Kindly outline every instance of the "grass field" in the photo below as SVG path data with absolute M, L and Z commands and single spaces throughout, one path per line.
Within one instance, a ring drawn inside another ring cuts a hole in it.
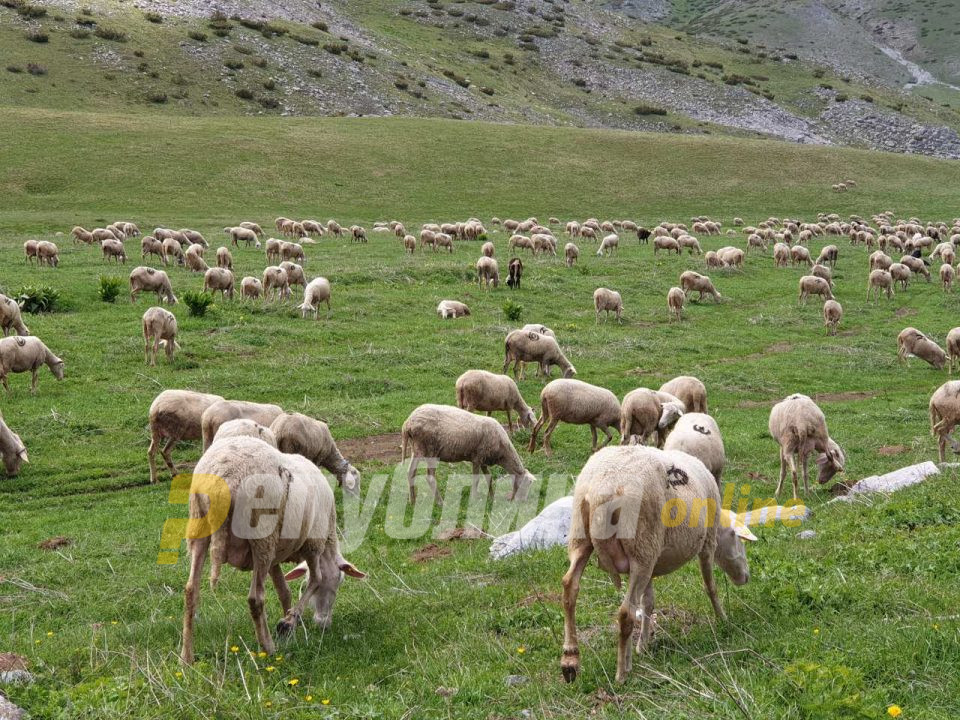
M 750 554 L 752 580 L 741 589 L 720 581 L 729 622 L 715 623 L 693 566 L 658 581 L 659 641 L 623 686 L 614 686 L 616 593 L 603 573 L 588 569 L 580 602 L 584 674 L 569 687 L 560 678 L 562 548 L 491 564 L 486 541 L 394 540 L 384 534 L 385 502 L 375 509 L 368 539 L 348 557 L 371 577 L 342 586 L 331 632 L 297 636 L 273 658 L 254 658 L 246 575 L 229 570 L 215 595 L 204 586 L 195 666 L 184 669 L 177 660 L 185 564 L 156 565 L 161 526 L 186 508 L 168 504 L 169 480 L 148 486 L 146 409 L 161 388 L 189 388 L 277 404 L 326 419 L 340 441 L 395 433 L 411 409 L 424 402 L 453 403 L 453 381 L 466 368 L 500 369 L 508 298 L 524 307 L 521 320 L 553 327 L 582 378 L 619 394 L 687 373 L 703 378 L 727 448 L 727 480 L 757 498 L 771 496 L 778 469 L 776 445 L 766 431 L 769 405 L 794 391 L 816 395 L 847 458 L 847 481 L 936 457 L 926 401 L 947 376 L 912 359 L 906 368 L 897 365 L 895 335 L 909 323 L 941 340 L 955 323 L 958 298 L 921 281 L 889 302 L 865 303 L 866 251 L 843 242 L 835 278 L 845 317 L 838 338 L 825 337 L 818 303 L 796 306 L 797 269 L 774 269 L 771 257 L 751 255 L 743 272 L 711 272 L 725 301 L 689 304 L 683 323 L 668 322 L 664 296 L 684 269 L 704 270 L 701 257 L 659 255 L 626 238 L 618 257 L 600 259 L 587 243 L 574 270 L 554 258 L 528 259 L 523 290 L 482 292 L 471 282 L 479 244 L 460 243 L 454 254 L 404 255 L 396 240 L 373 234 L 366 246 L 324 238 L 307 250 L 306 272 L 332 280 L 333 312 L 318 322 L 300 319 L 292 308 L 218 302 L 203 319 L 176 305 L 182 348 L 174 365 L 144 366 L 138 320 L 151 301 L 104 303 L 97 298 L 98 275 L 126 276 L 137 260 L 118 269 L 62 236 L 60 268 L 39 270 L 22 263 L 22 241 L 129 217 L 147 231 L 158 225 L 196 228 L 217 246 L 223 225 L 250 218 L 268 226 L 279 215 L 365 223 L 396 217 L 411 229 L 428 220 L 501 217 L 630 218 L 648 224 L 706 214 L 720 220 L 880 212 L 952 220 L 960 166 L 935 160 L 772 143 L 411 120 L 205 119 L 0 110 L 0 286 L 8 295 L 31 283 L 61 289 L 63 311 L 24 320 L 66 362 L 66 378 L 59 384 L 45 370 L 32 397 L 26 376 L 13 376 L 2 414 L 29 447 L 31 460 L 18 477 L 0 480 L 0 648 L 27 656 L 38 681 L 2 689 L 36 718 L 283 717 L 537 717 L 884 717 L 893 703 L 908 717 L 955 718 L 958 708 L 958 521 L 952 472 L 870 506 L 834 504 L 820 487 L 809 498 L 816 538 L 800 542 L 789 527 L 762 528 Z M 521 452 L 534 474 L 576 474 L 590 453 L 588 430 L 562 426 L 554 436 L 555 457 Z M 591 297 L 599 285 L 618 289 L 625 300 L 624 324 L 595 324 Z M 468 319 L 442 323 L 433 311 L 442 298 L 463 299 L 474 312 Z M 236 276 L 261 273 L 266 263 L 259 251 L 234 250 Z M 388 459 L 353 458 L 366 479 L 394 469 Z M 201 277 L 170 268 L 175 292 L 201 288 Z M 57 534 L 74 541 L 56 553 L 38 549 L 38 543 Z M 520 390 L 536 406 L 541 383 L 531 375 Z M 509 254 L 504 233 L 492 234 L 502 268 Z M 197 446 L 183 446 L 174 455 L 181 464 L 197 460 Z M 856 178 L 858 189 L 838 196 L 829 184 Z M 743 240 L 701 237 L 707 250 Z M 430 543 L 426 562 L 412 557 Z M 508 687 L 510 674 L 529 679 Z

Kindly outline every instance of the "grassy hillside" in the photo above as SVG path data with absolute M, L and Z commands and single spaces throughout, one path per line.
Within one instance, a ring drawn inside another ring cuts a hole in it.
M 395 433 L 412 408 L 423 402 L 452 402 L 455 378 L 468 367 L 500 369 L 508 299 L 523 306 L 521 321 L 553 326 L 583 379 L 623 393 L 687 372 L 703 378 L 728 451 L 727 480 L 754 499 L 770 496 L 778 470 L 777 448 L 765 431 L 770 404 L 795 391 L 816 395 L 848 459 L 846 481 L 936 457 L 926 415 L 927 397 L 947 376 L 911 359 L 906 369 L 895 362 L 895 335 L 909 323 L 942 340 L 957 314 L 957 298 L 921 281 L 889 302 L 865 303 L 866 251 L 843 242 L 836 278 L 846 315 L 838 338 L 825 337 L 818 303 L 796 306 L 797 268 L 775 270 L 770 256 L 751 255 L 743 272 L 710 272 L 725 301 L 689 304 L 683 323 L 668 322 L 664 295 L 683 269 L 704 270 L 701 257 L 660 255 L 626 237 L 618 257 L 597 258 L 588 242 L 574 270 L 552 257 L 528 258 L 523 290 L 481 291 L 471 282 L 479 245 L 462 242 L 453 254 L 404 255 L 395 239 L 373 234 L 366 246 L 325 238 L 307 248 L 306 270 L 333 283 L 333 313 L 317 322 L 300 319 L 293 307 L 219 301 L 203 319 L 176 305 L 182 348 L 174 365 L 144 366 L 138 319 L 151 301 L 103 303 L 96 296 L 98 275 L 125 276 L 138 261 L 138 242 L 127 241 L 131 262 L 119 269 L 102 263 L 95 247 L 77 246 L 53 233 L 124 217 L 141 225 L 193 226 L 218 245 L 223 225 L 250 218 L 269 226 L 277 214 L 364 223 L 396 217 L 412 228 L 427 220 L 493 216 L 628 217 L 648 224 L 706 213 L 720 220 L 880 212 L 951 219 L 960 168 L 954 163 L 765 142 L 399 119 L 192 119 L 5 109 L 0 112 L 0 287 L 10 294 L 29 284 L 50 284 L 62 291 L 62 311 L 26 317 L 28 326 L 67 362 L 62 384 L 43 371 L 36 396 L 17 375 L 2 414 L 28 445 L 31 461 L 17 478 L 0 480 L 5 541 L 0 548 L 0 635 L 4 649 L 26 656 L 39 679 L 33 686 L 2 689 L 36 717 L 386 717 L 565 717 L 884 717 L 891 703 L 904 707 L 904 717 L 945 718 L 957 715 L 957 516 L 954 472 L 873 505 L 830 505 L 824 488 L 811 493 L 813 540 L 798 541 L 795 528 L 764 528 L 750 555 L 753 579 L 743 588 L 720 584 L 730 622 L 714 623 L 693 566 L 657 582 L 660 640 L 623 687 L 613 686 L 615 592 L 602 572 L 588 569 L 580 602 L 584 676 L 568 687 L 559 675 L 561 548 L 492 564 L 486 541 L 388 538 L 386 499 L 373 511 L 370 536 L 349 558 L 371 575 L 367 582 L 342 585 L 331 632 L 299 635 L 271 658 L 247 657 L 254 645 L 245 599 L 249 577 L 229 570 L 216 594 L 204 588 L 195 667 L 182 669 L 176 658 L 186 564 L 156 565 L 160 527 L 185 508 L 169 504 L 169 484 L 146 485 L 147 407 L 160 388 L 187 387 L 278 404 L 325 418 L 370 488 L 398 457 Z M 520 452 L 536 475 L 576 474 L 589 455 L 589 432 L 562 426 L 554 436 L 555 457 Z M 30 236 L 57 240 L 63 252 L 59 269 L 24 266 L 20 246 Z M 625 324 L 595 324 L 591 295 L 601 285 L 623 292 Z M 442 298 L 465 300 L 474 314 L 456 322 L 440 322 L 433 311 Z M 234 250 L 236 276 L 261 273 L 266 259 L 252 248 Z M 176 293 L 201 287 L 199 276 L 169 267 Z M 74 544 L 52 553 L 36 547 L 51 535 L 66 535 Z M 520 391 L 535 406 L 542 383 L 531 374 Z M 492 233 L 501 267 L 509 257 L 504 233 Z M 179 463 L 194 462 L 199 448 L 185 445 L 174 453 Z M 839 196 L 828 185 L 848 177 L 859 187 Z M 379 436 L 382 452 L 370 454 L 362 437 Z M 701 237 L 707 249 L 743 240 Z

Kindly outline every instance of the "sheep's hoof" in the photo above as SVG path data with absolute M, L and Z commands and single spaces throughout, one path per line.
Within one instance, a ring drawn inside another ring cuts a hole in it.
M 576 678 L 578 674 L 579 670 L 579 666 L 569 665 L 562 665 L 561 669 L 564 680 L 567 683 L 572 683 Z
M 287 636 L 293 632 L 297 624 L 297 617 L 285 617 L 277 623 L 276 630 L 278 636 Z

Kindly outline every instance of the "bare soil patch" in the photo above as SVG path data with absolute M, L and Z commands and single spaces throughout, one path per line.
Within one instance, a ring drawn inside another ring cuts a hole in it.
M 73 540 L 64 536 L 55 536 L 43 541 L 37 545 L 42 550 L 52 551 L 72 544 Z
M 444 547 L 431 543 L 420 548 L 412 553 L 411 560 L 417 563 L 425 563 L 439 558 L 448 556 L 452 554 L 452 550 L 448 547 Z
M 338 446 L 342 454 L 352 462 L 366 461 L 399 462 L 401 438 L 400 433 L 390 433 L 379 435 L 370 436 L 359 438 L 353 438 L 339 441 Z
M 848 391 L 836 393 L 822 393 L 813 395 L 812 398 L 815 402 L 854 402 L 869 399 L 875 397 L 878 393 L 874 391 Z M 742 400 L 738 402 L 736 407 L 743 408 L 771 407 L 784 398 L 777 398 L 766 400 Z
M 907 453 L 910 449 L 909 447 L 902 445 L 895 445 L 891 446 L 884 446 L 878 449 L 878 455 L 885 456 L 892 456 Z

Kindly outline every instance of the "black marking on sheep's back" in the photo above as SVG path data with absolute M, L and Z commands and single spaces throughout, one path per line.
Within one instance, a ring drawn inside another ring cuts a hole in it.
M 541 336 L 537 333 L 532 331 L 528 333 L 528 339 L 532 341 L 539 341 L 540 337 Z
M 18 336 L 16 336 L 15 342 L 19 347 L 23 347 L 25 346 L 26 342 L 25 338 Z
M 712 434 L 710 430 L 703 426 L 694 424 L 693 429 L 694 431 L 704 435 L 710 435 Z
M 670 466 L 666 473 L 667 477 L 667 482 L 670 487 L 682 486 L 688 484 L 689 480 L 688 474 L 683 470 L 674 466 Z

